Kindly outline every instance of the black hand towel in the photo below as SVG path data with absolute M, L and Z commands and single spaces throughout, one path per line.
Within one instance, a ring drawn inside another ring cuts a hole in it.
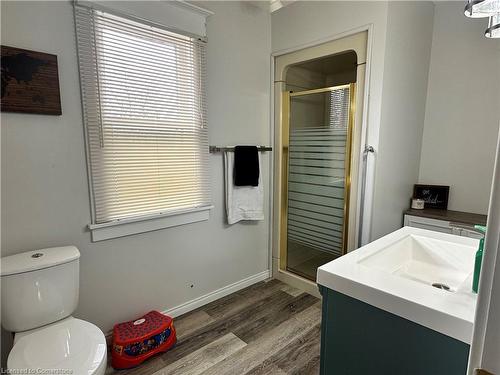
M 233 172 L 234 178 L 234 186 L 258 186 L 259 180 L 259 165 L 258 150 L 256 146 L 236 146 L 234 149 L 234 168 Z

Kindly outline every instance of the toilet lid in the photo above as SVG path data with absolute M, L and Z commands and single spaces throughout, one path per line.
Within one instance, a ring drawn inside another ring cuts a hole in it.
M 9 355 L 7 365 L 8 369 L 55 369 L 62 370 L 56 374 L 66 375 L 75 375 L 79 374 L 92 375 L 105 364 L 106 356 L 106 341 L 103 333 L 99 328 L 88 322 L 71 317 L 43 327 L 16 335 L 15 344 Z

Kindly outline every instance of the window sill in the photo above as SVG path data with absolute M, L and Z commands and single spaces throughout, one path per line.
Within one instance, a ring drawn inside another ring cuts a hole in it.
M 209 219 L 209 211 L 214 206 L 206 206 L 199 208 L 157 215 L 131 219 L 127 219 L 123 220 L 100 224 L 88 224 L 92 237 L 92 242 L 96 242 L 136 234 L 168 228 L 181 225 L 204 221 Z

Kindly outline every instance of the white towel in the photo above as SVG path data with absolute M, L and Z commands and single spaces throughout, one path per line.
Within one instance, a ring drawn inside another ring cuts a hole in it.
M 264 220 L 264 199 L 262 177 L 262 171 L 260 153 L 259 154 L 259 183 L 257 187 L 249 186 L 235 186 L 233 181 L 234 156 L 234 152 L 229 151 L 225 151 L 224 156 L 225 197 L 227 220 L 228 224 L 233 224 L 242 220 Z

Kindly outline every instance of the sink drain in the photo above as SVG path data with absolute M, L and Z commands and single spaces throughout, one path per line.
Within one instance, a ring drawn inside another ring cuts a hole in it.
M 441 283 L 433 283 L 432 286 L 436 288 L 448 291 L 450 290 L 450 287 L 448 285 Z

